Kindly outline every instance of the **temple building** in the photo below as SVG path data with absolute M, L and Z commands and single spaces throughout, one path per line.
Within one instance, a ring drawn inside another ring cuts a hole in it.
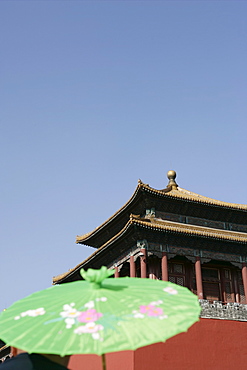
M 82 236 L 78 236 L 76 242 L 96 248 L 95 252 L 84 261 L 67 273 L 54 278 L 54 283 L 62 283 L 81 279 L 79 272 L 80 268 L 100 268 L 103 264 L 110 268 L 115 268 L 115 276 L 148 277 L 152 279 L 168 280 L 177 284 L 187 287 L 201 298 L 210 302 L 215 301 L 225 303 L 246 303 L 247 289 L 247 206 L 217 201 L 191 192 L 179 187 L 175 180 L 177 174 L 173 171 L 168 171 L 169 182 L 166 188 L 161 190 L 154 189 L 140 181 L 133 195 L 125 205 L 104 223 L 93 231 Z
M 195 328 L 199 328 L 201 340 L 209 340 L 204 346 L 218 346 L 212 342 L 213 335 L 216 340 L 225 335 L 225 330 L 230 331 L 233 336 L 224 346 L 224 352 L 233 346 L 233 341 L 246 336 L 247 306 L 247 205 L 229 203 L 212 199 L 181 188 L 177 183 L 175 171 L 168 171 L 168 184 L 164 189 L 158 190 L 153 188 L 139 180 L 136 190 L 126 204 L 101 225 L 91 232 L 81 236 L 77 236 L 76 243 L 95 247 L 95 252 L 82 262 L 64 274 L 54 277 L 53 284 L 60 284 L 81 279 L 79 272 L 81 268 L 99 268 L 103 265 L 115 269 L 115 278 L 126 276 L 167 280 L 186 287 L 198 296 L 202 308 L 200 323 L 195 324 Z M 230 358 L 224 364 L 224 358 L 220 359 L 220 367 L 215 366 L 215 360 L 209 358 L 206 366 L 199 369 L 207 369 L 214 365 L 214 369 L 230 368 L 236 365 Z M 238 357 L 240 370 L 246 361 L 246 357 L 241 357 L 241 353 L 246 353 L 239 342 L 238 351 L 233 355 Z M 196 369 L 188 358 L 186 368 L 179 364 L 170 366 L 166 361 L 166 369 Z M 185 333 L 193 345 L 198 345 L 194 328 Z M 166 342 L 178 344 L 182 334 Z M 146 369 L 147 359 L 140 369 Z M 155 348 L 149 355 L 154 359 Z M 138 365 L 133 365 L 133 369 L 139 369 Z M 160 366 L 156 365 L 152 368 L 158 370 Z M 168 346 L 169 351 L 174 347 Z M 201 356 L 206 355 L 201 352 Z

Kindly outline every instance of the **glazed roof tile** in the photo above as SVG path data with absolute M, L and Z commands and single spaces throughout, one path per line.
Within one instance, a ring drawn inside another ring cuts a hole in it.
M 207 204 L 224 207 L 225 208 L 230 208 L 239 210 L 243 210 L 247 211 L 247 205 L 241 204 L 231 203 L 217 200 L 204 196 L 198 194 L 179 187 L 177 187 L 177 190 L 173 189 L 167 193 L 165 194 L 168 196 L 176 197 L 177 198 L 181 198 L 185 200 L 189 200 L 202 203 Z
M 82 243 L 94 235 L 100 230 L 108 224 L 120 214 L 133 202 L 137 195 L 140 190 L 144 190 L 153 194 L 160 195 L 165 198 L 165 197 L 174 198 L 180 199 L 189 202 L 195 202 L 200 204 L 216 206 L 220 207 L 234 210 L 247 211 L 247 205 L 231 203 L 215 200 L 211 198 L 203 196 L 193 192 L 189 191 L 178 186 L 176 187 L 168 187 L 164 189 L 160 190 L 155 189 L 146 184 L 142 183 L 139 179 L 138 185 L 134 193 L 130 199 L 126 202 L 124 206 L 123 206 L 102 224 L 92 231 L 81 236 L 77 236 L 76 241 L 78 243 Z
M 200 226 L 189 224 L 184 224 L 176 222 L 166 220 L 156 219 L 150 219 L 150 221 L 144 220 L 138 220 L 138 218 L 132 218 L 137 226 L 138 225 L 161 230 L 170 231 L 191 235 L 195 235 L 212 238 L 228 240 L 247 243 L 247 233 L 242 232 L 238 232 L 226 230 Z
M 189 224 L 184 224 L 176 222 L 154 218 L 146 218 L 144 219 L 137 215 L 130 215 L 130 218 L 122 230 L 121 230 L 92 254 L 86 259 L 74 268 L 65 273 L 58 276 L 54 277 L 53 282 L 56 283 L 63 279 L 72 273 L 76 271 L 93 258 L 107 248 L 125 234 L 128 229 L 133 225 L 159 231 L 178 233 L 183 235 L 196 236 L 213 239 L 231 241 L 246 244 L 247 242 L 247 233 L 242 232 L 238 232 L 220 229 L 217 229 Z

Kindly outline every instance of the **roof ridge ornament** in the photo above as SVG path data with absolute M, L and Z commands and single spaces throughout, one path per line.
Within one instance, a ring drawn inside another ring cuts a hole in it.
M 167 172 L 167 176 L 169 180 L 169 182 L 167 186 L 168 189 L 168 187 L 171 188 L 171 190 L 177 190 L 178 185 L 177 184 L 175 180 L 176 176 L 176 172 L 173 170 L 171 170 Z

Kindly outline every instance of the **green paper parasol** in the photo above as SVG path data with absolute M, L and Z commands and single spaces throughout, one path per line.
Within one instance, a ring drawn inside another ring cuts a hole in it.
M 114 272 L 103 267 L 99 270 L 90 269 L 86 272 L 82 269 L 81 274 L 85 281 L 78 281 L 54 286 L 31 295 L 15 303 L 6 310 L 0 314 L 0 338 L 8 344 L 31 353 L 48 353 L 62 356 L 74 354 L 94 354 L 101 355 L 111 352 L 127 350 L 134 350 L 140 347 L 163 341 L 179 333 L 186 331 L 193 323 L 197 321 L 200 313 L 200 308 L 197 297 L 186 288 L 165 281 L 125 277 L 114 279 L 106 279 Z

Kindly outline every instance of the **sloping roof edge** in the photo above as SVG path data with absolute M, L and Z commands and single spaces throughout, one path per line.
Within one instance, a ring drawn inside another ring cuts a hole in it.
M 99 226 L 92 231 L 87 233 L 80 236 L 78 235 L 76 238 L 76 243 L 82 243 L 88 239 L 90 237 L 91 237 L 104 227 L 114 219 L 130 205 L 135 199 L 137 195 L 141 188 L 143 188 L 145 184 L 144 184 L 139 180 L 138 184 L 133 194 L 129 200 L 117 211 L 110 217 L 104 222 Z
M 184 189 L 179 187 L 175 188 L 170 186 L 162 190 L 158 190 L 151 187 L 147 184 L 142 183 L 139 179 L 138 184 L 133 194 L 129 200 L 117 211 L 109 218 L 103 223 L 92 231 L 88 233 L 76 237 L 76 243 L 83 243 L 97 233 L 113 220 L 130 205 L 134 201 L 138 194 L 141 189 L 148 192 L 152 193 L 152 194 L 171 198 L 180 199 L 185 201 L 198 203 L 208 205 L 230 209 L 234 210 L 247 211 L 247 205 L 241 204 L 229 203 L 212 199 Z
M 159 231 L 164 231 L 192 236 L 198 236 L 204 238 L 210 238 L 219 240 L 223 240 L 240 243 L 247 244 L 247 234 L 245 233 L 206 227 L 188 224 L 183 224 L 176 222 L 165 220 L 145 219 L 141 219 L 135 215 L 131 215 L 129 220 L 125 226 L 120 231 L 88 257 L 83 261 L 69 271 L 63 274 L 57 276 L 53 278 L 53 283 L 56 284 L 66 277 L 72 274 L 84 266 L 84 265 L 110 246 L 114 242 L 124 235 L 131 226 L 137 226 L 151 229 Z

